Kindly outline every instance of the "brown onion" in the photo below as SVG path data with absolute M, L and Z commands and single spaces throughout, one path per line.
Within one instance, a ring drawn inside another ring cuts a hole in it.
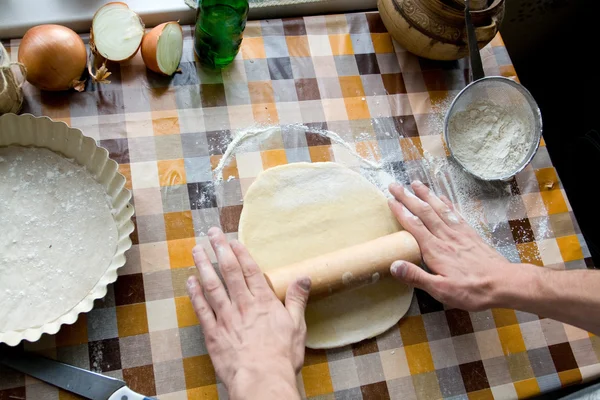
M 58 91 L 74 88 L 79 91 L 83 91 L 85 82 L 79 79 L 86 67 L 87 55 L 85 46 L 81 38 L 71 29 L 58 25 L 49 24 L 36 26 L 28 30 L 22 40 L 18 52 L 18 61 L 27 67 L 27 80 L 33 85 L 43 90 Z
M 183 49 L 183 32 L 181 26 L 176 22 L 172 21 L 161 24 L 155 27 L 143 37 L 141 47 L 142 57 L 144 62 L 149 69 L 155 72 L 169 76 L 176 72 L 179 66 L 182 57 Z

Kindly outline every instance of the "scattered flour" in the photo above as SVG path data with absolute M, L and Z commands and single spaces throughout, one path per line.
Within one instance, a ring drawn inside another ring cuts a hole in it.
M 380 279 L 380 275 L 377 271 L 376 273 L 372 274 L 371 279 L 371 283 L 375 283 L 379 281 Z
M 350 272 L 344 272 L 344 273 L 342 276 L 342 281 L 344 285 L 350 285 L 354 279 L 354 277 L 352 273 Z
M 434 156 L 425 150 L 409 143 L 393 151 L 383 152 L 357 152 L 355 143 L 344 139 L 345 135 L 327 130 L 321 130 L 298 124 L 278 126 L 254 127 L 240 131 L 226 139 L 229 143 L 218 165 L 213 172 L 216 187 L 222 186 L 228 177 L 223 177 L 223 171 L 230 163 L 236 154 L 260 151 L 260 146 L 279 135 L 287 142 L 296 140 L 298 146 L 307 146 L 296 139 L 291 139 L 292 132 L 297 135 L 306 133 L 317 134 L 342 147 L 355 160 L 337 161 L 343 163 L 350 162 L 350 167 L 358 172 L 389 197 L 388 185 L 393 182 L 399 182 L 407 186 L 413 180 L 418 179 L 425 183 L 438 195 L 446 195 L 461 215 L 478 233 L 487 243 L 495 247 L 510 260 L 519 261 L 519 255 L 512 239 L 504 233 L 507 226 L 506 222 L 522 204 L 518 204 L 519 198 L 511 194 L 511 184 L 507 182 L 487 182 L 477 179 L 463 170 L 463 168 L 451 159 Z M 443 131 L 444 116 L 451 103 L 451 97 L 432 104 L 433 113 L 426 122 L 430 135 L 441 135 Z M 379 140 L 394 141 L 404 137 L 402 129 L 385 119 L 380 120 L 374 119 L 373 124 Z M 537 236 L 545 235 L 548 223 L 539 218 L 534 231 Z M 373 140 L 373 133 L 362 132 L 353 134 L 354 140 L 359 141 Z
M 469 105 L 465 110 L 456 112 L 449 121 L 448 134 L 450 145 L 455 156 L 468 170 L 485 179 L 497 179 L 509 176 L 519 169 L 531 149 L 533 138 L 531 122 L 520 112 L 513 107 L 502 106 L 486 101 L 481 101 Z
M 214 169 L 213 174 L 216 182 L 220 182 L 224 179 L 223 174 L 223 170 L 230 162 L 232 157 L 237 153 L 247 151 L 250 143 L 248 142 L 265 140 L 270 136 L 277 132 L 282 132 L 281 126 L 269 126 L 267 127 L 253 127 L 243 130 L 237 131 L 233 138 L 227 147 L 216 168 Z M 379 163 L 364 158 L 346 141 L 336 133 L 331 131 L 310 128 L 300 124 L 290 124 L 286 127 L 296 130 L 314 133 L 330 139 L 333 142 L 342 146 L 351 154 L 372 168 L 380 168 Z
M 216 181 L 218 182 L 223 180 L 223 169 L 228 165 L 232 158 L 240 149 L 240 148 L 244 143 L 249 141 L 253 138 L 261 136 L 266 136 L 280 129 L 280 126 L 271 126 L 269 127 L 254 127 L 244 130 L 237 131 L 235 135 L 227 147 L 217 166 L 213 172 Z

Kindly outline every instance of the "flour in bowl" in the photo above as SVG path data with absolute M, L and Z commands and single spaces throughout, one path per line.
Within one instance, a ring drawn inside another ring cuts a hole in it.
M 501 106 L 489 101 L 471 103 L 465 110 L 457 112 L 449 119 L 448 138 L 450 146 L 454 155 L 465 168 L 484 179 L 496 179 L 509 176 L 517 171 L 525 160 L 533 144 L 533 125 L 529 118 L 517 107 Z

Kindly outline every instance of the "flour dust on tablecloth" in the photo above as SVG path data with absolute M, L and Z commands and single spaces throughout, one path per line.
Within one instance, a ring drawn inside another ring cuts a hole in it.
M 399 182 L 405 185 L 416 179 L 423 181 L 438 195 L 445 195 L 454 203 L 457 209 L 486 242 L 499 250 L 510 260 L 519 262 L 519 255 L 514 246 L 510 246 L 509 239 L 505 241 L 497 239 L 502 235 L 494 235 L 495 230 L 504 229 L 500 221 L 506 221 L 510 215 L 515 200 L 511 193 L 511 183 L 498 182 L 492 183 L 479 180 L 468 174 L 450 158 L 435 156 L 406 140 L 401 152 L 394 152 L 381 155 L 368 146 L 359 152 L 356 147 L 356 143 L 371 138 L 370 133 L 365 132 L 353 135 L 356 142 L 344 138 L 347 134 L 338 133 L 328 130 L 314 128 L 300 124 L 271 126 L 254 126 L 236 132 L 232 137 L 225 135 L 220 144 L 225 149 L 222 157 L 213 172 L 216 192 L 225 181 L 233 180 L 234 176 L 224 176 L 224 171 L 232 162 L 236 155 L 260 151 L 262 146 L 272 140 L 281 140 L 285 142 L 300 140 L 306 135 L 317 135 L 329 140 L 338 149 L 337 154 L 332 154 L 332 159 L 348 166 L 361 174 L 389 197 L 388 185 L 393 182 Z M 433 106 L 435 112 L 431 114 L 429 124 L 435 131 L 442 131 L 445 112 L 450 105 L 451 99 L 446 99 Z M 377 130 L 390 139 L 400 139 L 405 138 L 391 122 L 383 122 L 374 118 L 373 124 L 377 126 Z M 487 202 L 489 207 L 482 207 L 482 202 Z M 538 227 L 546 231 L 548 227 Z

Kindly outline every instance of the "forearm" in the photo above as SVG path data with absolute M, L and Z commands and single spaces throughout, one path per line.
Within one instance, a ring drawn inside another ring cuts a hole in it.
M 288 399 L 292 400 L 300 398 L 296 383 L 295 375 L 291 367 L 287 368 L 275 367 L 271 368 L 267 367 L 264 364 L 253 370 L 246 370 L 240 372 L 231 386 L 228 390 L 231 400 L 237 400 L 242 399 L 246 400 L 261 399 L 259 400 L 278 399 Z
M 557 271 L 525 264 L 513 264 L 511 273 L 504 275 L 503 282 L 499 287 L 495 307 L 510 308 L 532 313 L 560 321 L 580 328 L 596 334 L 600 334 L 600 271 L 585 270 L 563 271 Z

